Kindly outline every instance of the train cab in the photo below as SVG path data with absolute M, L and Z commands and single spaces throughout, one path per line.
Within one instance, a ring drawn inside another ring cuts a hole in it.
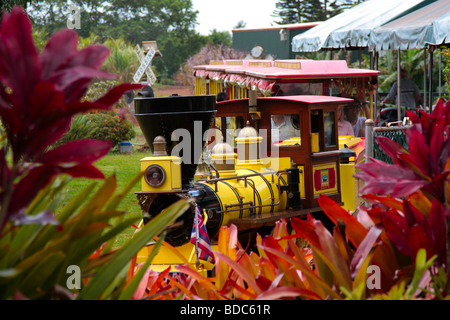
M 299 189 L 301 198 L 301 208 L 319 210 L 317 199 L 321 194 L 325 194 L 337 202 L 342 203 L 340 180 L 340 164 L 343 158 L 356 156 L 350 151 L 341 149 L 338 133 L 337 107 L 350 103 L 352 99 L 328 96 L 289 96 L 258 98 L 255 105 L 249 107 L 249 99 L 226 101 L 218 103 L 215 124 L 221 131 L 226 133 L 223 138 L 232 143 L 244 125 L 256 128 L 263 140 L 260 150 L 262 158 L 269 162 L 289 158 L 291 166 L 299 169 L 300 179 Z

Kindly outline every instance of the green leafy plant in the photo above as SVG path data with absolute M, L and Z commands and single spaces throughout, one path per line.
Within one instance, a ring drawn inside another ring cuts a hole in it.
M 116 209 L 128 191 L 142 177 L 138 175 L 122 192 L 116 193 L 116 182 L 114 176 L 107 178 L 86 204 L 81 205 L 84 199 L 94 191 L 95 183 L 88 186 L 67 204 L 56 217 L 58 222 L 54 225 L 32 222 L 36 212 L 43 210 L 48 212 L 59 205 L 62 200 L 63 189 L 68 180 L 57 180 L 39 193 L 28 210 L 29 224 L 11 227 L 0 239 L 1 256 L 0 289 L 2 299 L 18 298 L 37 299 L 115 299 L 125 286 L 126 275 L 121 271 L 129 265 L 133 257 L 143 245 L 157 235 L 187 208 L 187 203 L 183 201 L 168 208 L 158 221 L 150 223 L 140 230 L 138 234 L 120 248 L 112 249 L 115 237 L 137 221 L 136 217 L 129 218 L 125 212 Z M 80 287 L 71 289 L 69 266 L 80 267 Z
M 113 248 L 114 240 L 123 230 L 136 222 L 137 218 L 130 218 L 117 208 L 124 197 L 141 178 L 141 174 L 137 175 L 123 191 L 116 193 L 117 186 L 115 176 L 111 176 L 95 191 L 95 182 L 89 185 L 69 202 L 63 202 L 65 187 L 72 177 L 104 179 L 104 174 L 92 164 L 109 151 L 111 143 L 85 139 L 54 145 L 67 132 L 73 116 L 91 110 L 108 110 L 126 91 L 141 88 L 140 85 L 122 84 L 112 88 L 102 96 L 93 101 L 82 100 L 93 77 L 113 77 L 99 69 L 109 51 L 103 46 L 90 46 L 78 51 L 76 33 L 71 30 L 61 30 L 52 36 L 39 55 L 31 37 L 31 24 L 22 8 L 15 7 L 10 14 L 4 14 L 0 27 L 0 118 L 4 128 L 0 149 L 0 299 L 118 299 L 126 283 L 126 276 L 123 272 L 131 262 L 132 258 L 145 243 L 163 232 L 189 205 L 183 199 L 167 209 L 163 215 L 142 227 L 137 234 L 119 249 Z M 80 271 L 73 278 L 68 275 L 74 270 Z
M 93 112 L 86 114 L 86 120 L 92 123 L 94 129 L 91 133 L 91 137 L 98 140 L 105 141 L 111 141 L 113 147 L 117 147 L 121 141 L 128 141 L 132 139 L 136 136 L 133 125 L 126 117 L 119 114 L 113 111 L 102 111 L 100 112 Z
M 86 114 L 80 114 L 82 115 L 77 115 L 73 117 L 70 127 L 64 135 L 57 143 L 58 145 L 66 142 L 83 139 L 93 138 L 93 134 L 96 129 L 94 125 L 94 122 L 90 120 Z

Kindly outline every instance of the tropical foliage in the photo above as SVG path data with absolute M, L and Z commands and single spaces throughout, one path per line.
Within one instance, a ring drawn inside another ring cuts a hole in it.
M 32 2 L 34 0 L 4 0 L 0 2 L 0 12 L 7 11 L 9 11 L 9 13 L 16 4 L 25 8 L 29 5 L 28 4 Z
M 71 141 L 89 138 L 93 138 L 93 133 L 96 129 L 94 122 L 89 119 L 87 114 L 80 114 L 74 116 L 71 123 L 70 127 L 66 133 L 64 134 L 62 138 L 57 141 L 55 145 L 59 145 Z
M 448 299 L 450 286 L 448 257 L 449 239 L 446 228 L 450 215 L 448 195 L 450 179 L 449 141 L 450 105 L 440 101 L 432 114 L 409 114 L 414 125 L 407 132 L 409 153 L 403 147 L 384 137 L 377 138 L 379 144 L 395 163 L 391 165 L 374 159 L 369 163 L 358 165 L 361 171 L 356 175 L 367 183 L 362 191 L 368 193 L 363 196 L 370 205 L 359 207 L 359 213 L 355 217 L 323 194 L 319 199 L 320 206 L 335 225 L 331 232 L 319 221 L 310 216 L 305 220 L 294 218 L 290 221 L 290 228 L 285 220 L 278 221 L 272 235 L 257 239 L 258 253 L 246 251 L 237 240 L 236 226 L 224 227 L 220 230 L 214 278 L 207 278 L 186 261 L 184 265 L 175 268 L 181 275 L 170 275 L 170 268 L 159 274 L 148 270 L 133 298 L 162 299 L 306 299 L 314 300 L 335 299 Z M 137 267 L 142 271 L 147 265 Z
M 9 15 L 4 13 L 0 27 L 0 116 L 4 129 L 0 149 L 0 298 L 5 299 L 24 299 L 61 298 L 96 299 L 114 296 L 114 290 L 125 285 L 122 270 L 128 266 L 132 257 L 147 242 L 167 227 L 188 206 L 184 201 L 177 203 L 155 222 L 147 225 L 131 240 L 119 249 L 112 249 L 115 237 L 137 219 L 129 218 L 116 208 L 131 187 L 140 179 L 139 175 L 120 193 L 115 194 L 117 184 L 113 175 L 92 195 L 94 184 L 88 186 L 54 215 L 64 196 L 64 188 L 71 177 L 104 178 L 103 174 L 92 163 L 108 152 L 112 143 L 86 139 L 73 141 L 52 147 L 66 132 L 73 116 L 91 110 L 108 110 L 126 91 L 140 88 L 140 85 L 121 84 L 94 101 L 82 100 L 93 77 L 110 78 L 114 76 L 98 69 L 109 53 L 105 46 L 90 46 L 78 51 L 76 33 L 70 30 L 63 30 L 54 34 L 39 55 L 32 40 L 31 23 L 23 10 L 16 6 Z M 73 281 L 69 281 L 71 272 L 76 272 Z
M 281 0 L 276 3 L 276 9 L 273 14 L 274 17 L 278 17 L 281 19 L 275 23 L 280 24 L 291 24 L 309 22 L 324 21 L 340 13 L 345 9 L 356 3 L 361 1 L 347 0 L 325 0 L 321 1 L 313 0 Z
M 97 112 L 88 113 L 86 120 L 93 123 L 95 129 L 91 133 L 91 137 L 97 140 L 106 141 L 111 141 L 113 148 L 118 146 L 120 142 L 132 140 L 136 135 L 134 127 L 131 123 L 126 117 L 126 115 L 121 115 L 113 111 L 103 111 Z
M 178 71 L 174 76 L 175 82 L 179 84 L 194 86 L 195 80 L 193 73 L 193 67 L 197 65 L 202 65 L 209 64 L 209 62 L 215 60 L 238 59 L 243 59 L 246 55 L 246 53 L 232 49 L 231 47 L 225 46 L 222 44 L 211 45 L 213 44 L 209 43 L 200 50 L 200 51 L 188 59 L 187 62 L 182 65 Z
M 157 41 L 159 50 L 163 53 L 163 57 L 154 60 L 154 66 L 158 74 L 164 78 L 171 78 L 185 60 L 199 50 L 207 41 L 206 37 L 200 35 L 194 29 L 198 12 L 193 9 L 192 0 L 184 0 L 156 1 L 150 0 L 128 1 L 117 0 L 103 1 L 78 0 L 71 3 L 61 0 L 41 0 L 31 3 L 28 7 L 27 12 L 31 17 L 36 28 L 50 34 L 67 27 L 67 22 L 74 12 L 68 9 L 71 4 L 76 7 L 79 20 L 79 29 L 75 29 L 80 37 L 87 38 L 95 34 L 102 43 L 110 39 L 121 39 L 134 45 L 141 45 L 143 41 Z M 122 57 L 116 57 L 114 51 L 109 59 L 120 60 Z M 137 69 L 136 67 L 131 75 L 132 76 Z
M 413 80 L 421 90 L 423 90 L 424 82 L 424 74 L 428 75 L 428 71 L 429 63 L 428 59 L 424 59 L 424 50 L 419 49 L 401 50 L 400 55 L 401 67 L 406 70 L 407 78 Z M 397 52 L 393 51 L 385 51 L 380 55 L 378 64 L 380 72 L 379 81 L 379 88 L 380 92 L 387 94 L 392 85 L 397 79 Z M 436 92 L 439 85 L 440 74 L 439 65 L 439 50 L 435 50 L 432 54 L 435 62 L 433 65 L 433 77 L 432 81 L 433 89 Z M 445 66 L 445 58 L 443 61 Z

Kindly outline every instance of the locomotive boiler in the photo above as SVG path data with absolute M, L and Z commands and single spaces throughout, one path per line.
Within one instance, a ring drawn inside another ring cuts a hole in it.
M 354 152 L 340 149 L 337 131 L 337 106 L 352 100 L 343 98 L 319 96 L 301 96 L 277 98 L 259 98 L 257 108 L 249 108 L 248 99 L 221 102 L 216 104 L 214 95 L 194 96 L 175 96 L 160 98 L 135 98 L 135 115 L 152 152 L 152 156 L 141 159 L 141 170 L 145 172 L 142 182 L 142 190 L 136 194 L 143 213 L 144 224 L 180 198 L 190 199 L 191 206 L 179 219 L 177 226 L 167 233 L 165 240 L 188 258 L 192 256 L 193 247 L 190 240 L 196 209 L 203 214 L 208 234 L 212 242 L 216 240 L 221 227 L 232 224 L 237 225 L 241 242 L 250 241 L 256 232 L 263 232 L 281 218 L 304 217 L 307 213 L 322 214 L 316 199 L 322 194 L 326 194 L 338 202 L 342 200 L 347 189 L 355 189 L 351 170 L 347 173 L 342 166 L 354 157 Z M 281 136 L 272 125 L 273 115 L 281 115 L 298 129 L 292 131 L 294 136 L 279 140 Z M 171 253 L 162 251 L 152 263 L 163 268 L 169 265 L 180 263 Z M 138 254 L 138 260 L 144 261 L 153 248 L 149 245 Z M 340 184 L 344 177 L 348 188 Z

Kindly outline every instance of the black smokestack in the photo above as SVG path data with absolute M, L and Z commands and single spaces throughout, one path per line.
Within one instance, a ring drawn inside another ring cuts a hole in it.
M 163 136 L 167 142 L 167 154 L 182 157 L 182 177 L 183 183 L 187 183 L 193 178 L 200 159 L 204 144 L 203 137 L 205 132 L 210 128 L 215 112 L 216 95 L 202 95 L 200 96 L 173 96 L 160 98 L 148 97 L 140 97 L 135 99 L 135 115 L 138 122 L 148 144 L 153 152 L 153 141 L 156 136 Z M 173 141 L 173 138 L 178 141 Z

